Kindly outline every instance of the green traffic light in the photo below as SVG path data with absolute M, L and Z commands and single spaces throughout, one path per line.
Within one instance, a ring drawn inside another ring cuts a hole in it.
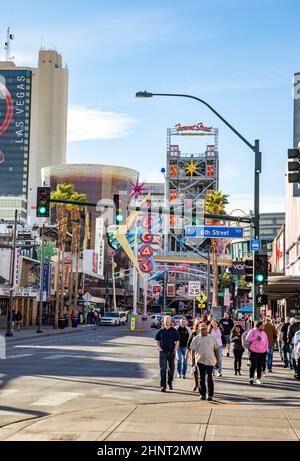
M 124 218 L 123 215 L 117 215 L 116 218 L 117 223 L 118 222 L 122 222 Z
M 256 281 L 260 283 L 262 283 L 264 280 L 264 275 L 262 274 L 257 274 L 255 277 Z
M 38 213 L 43 215 L 44 214 L 45 214 L 47 210 L 45 206 L 40 206 L 38 209 Z

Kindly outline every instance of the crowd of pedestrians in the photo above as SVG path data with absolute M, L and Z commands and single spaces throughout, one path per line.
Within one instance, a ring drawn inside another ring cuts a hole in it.
M 242 374 L 242 362 L 244 353 L 246 353 L 250 385 L 262 384 L 265 374 L 273 372 L 273 356 L 274 350 L 277 346 L 285 368 L 290 367 L 294 372 L 295 378 L 300 379 L 300 317 L 275 320 L 268 316 L 262 321 L 257 322 L 255 327 L 251 319 L 244 324 L 245 329 L 231 318 L 227 311 L 219 322 L 211 314 L 206 318 L 196 318 L 191 332 L 188 326 L 186 318 L 182 317 L 178 327 L 174 326 L 171 316 L 164 316 L 162 327 L 157 333 L 155 339 L 159 354 L 160 376 L 160 386 L 162 392 L 166 392 L 167 384 L 172 391 L 175 368 L 175 359 L 177 353 L 177 378 L 186 378 L 189 362 L 191 366 L 191 373 L 193 380 L 193 391 L 198 391 L 202 400 L 213 400 L 214 386 L 213 377 L 222 378 L 222 361 L 223 353 L 230 357 L 231 345 L 234 358 L 232 366 L 235 376 Z

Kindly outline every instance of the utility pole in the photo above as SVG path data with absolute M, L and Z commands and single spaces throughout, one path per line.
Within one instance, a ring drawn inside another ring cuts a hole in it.
M 5 336 L 9 337 L 13 336 L 12 314 L 13 310 L 13 299 L 14 281 L 15 261 L 16 247 L 16 243 L 17 221 L 17 210 L 15 210 L 14 221 L 13 243 L 12 252 L 10 271 L 10 285 L 9 304 L 7 314 L 7 328 Z
M 211 308 L 210 307 L 210 243 L 208 247 L 207 260 L 207 309 Z
M 42 318 L 43 298 L 44 278 L 44 222 L 41 229 L 41 255 L 40 276 L 40 287 L 39 308 L 39 312 L 37 333 L 41 333 L 43 332 L 42 327 Z

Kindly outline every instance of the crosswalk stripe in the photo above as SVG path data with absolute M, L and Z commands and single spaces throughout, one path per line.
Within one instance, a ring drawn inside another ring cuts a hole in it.
M 7 359 L 18 358 L 20 358 L 35 355 L 30 353 L 25 353 L 23 354 L 14 354 L 7 357 Z
M 83 394 L 79 393 L 67 392 L 58 392 L 54 393 L 51 393 L 45 396 L 30 404 L 32 406 L 59 406 L 63 404 L 68 401 L 83 395 Z
M 57 355 L 53 355 L 45 357 L 43 358 L 46 360 L 54 360 L 63 358 L 67 357 L 71 357 L 69 355 L 61 354 Z

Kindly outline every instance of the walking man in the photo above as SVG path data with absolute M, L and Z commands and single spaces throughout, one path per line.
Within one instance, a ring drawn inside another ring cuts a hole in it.
M 223 330 L 223 332 L 225 340 L 225 344 L 227 348 L 227 357 L 231 356 L 230 355 L 230 338 L 231 332 L 234 326 L 234 322 L 230 316 L 230 315 L 227 311 L 226 313 L 225 311 L 224 316 L 220 321 L 219 323 L 221 327 Z
M 178 331 L 172 325 L 172 321 L 170 316 L 165 316 L 164 319 L 162 328 L 158 331 L 155 337 L 157 348 L 160 354 L 159 356 L 160 374 L 160 382 L 161 392 L 166 392 L 167 382 L 170 390 L 173 389 L 172 385 L 175 367 L 175 354 L 179 347 L 179 340 L 180 340 Z
M 211 401 L 213 399 L 214 391 L 214 386 L 212 374 L 214 367 L 219 368 L 218 359 L 218 352 L 219 346 L 215 337 L 211 335 L 208 335 L 207 326 L 204 322 L 200 326 L 200 335 L 195 336 L 191 344 L 192 356 L 192 367 L 197 364 L 199 380 L 199 391 L 201 400 L 206 400 L 206 375 L 207 377 L 208 396 L 207 400 Z
M 267 335 L 268 339 L 267 363 L 267 366 L 268 372 L 272 372 L 273 358 L 274 346 L 276 342 L 277 338 L 277 331 L 274 325 L 271 324 L 271 319 L 268 315 L 265 318 L 264 330 Z
M 185 379 L 186 377 L 187 366 L 186 353 L 187 345 L 189 338 L 191 334 L 190 330 L 187 325 L 187 321 L 185 317 L 180 318 L 180 324 L 177 329 L 178 330 L 179 338 L 179 347 L 177 353 L 177 377 Z

